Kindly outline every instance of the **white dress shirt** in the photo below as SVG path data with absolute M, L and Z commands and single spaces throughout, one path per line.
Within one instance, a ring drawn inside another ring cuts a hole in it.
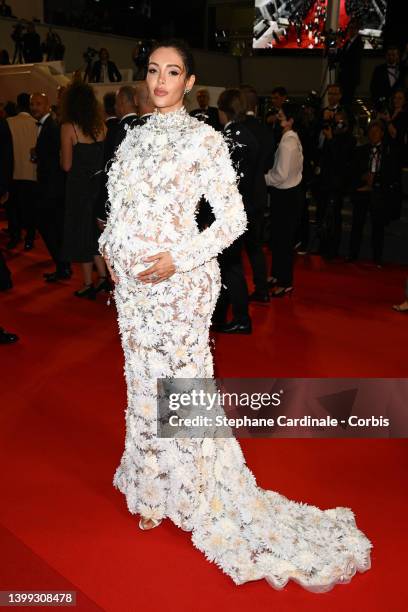
M 390 86 L 392 89 L 399 78 L 399 65 L 397 64 L 395 65 L 387 65 L 387 72 Z
M 108 67 L 107 63 L 102 63 L 101 65 L 100 82 L 105 83 L 111 82 L 110 81 L 108 71 Z
M 298 136 L 292 129 L 283 134 L 275 156 L 273 168 L 269 170 L 265 177 L 266 184 L 280 189 L 288 189 L 296 186 L 302 181 L 303 161 L 303 155 L 302 146 Z

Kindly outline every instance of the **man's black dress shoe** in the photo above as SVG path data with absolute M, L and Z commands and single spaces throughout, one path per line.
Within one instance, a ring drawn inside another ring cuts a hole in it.
M 29 251 L 33 249 L 34 247 L 34 241 L 30 240 L 26 240 L 24 245 L 24 249 L 25 251 Z
M 11 279 L 9 280 L 8 280 L 2 284 L 0 284 L 0 291 L 6 291 L 12 288 L 13 287 L 13 283 Z
M 230 322 L 223 324 L 216 324 L 212 326 L 212 330 L 220 333 L 235 334 L 252 334 L 252 324 L 250 320 L 246 322 L 234 321 L 234 320 Z
M 291 295 L 293 291 L 293 287 L 291 286 L 287 286 L 289 287 L 282 287 L 271 292 L 271 298 L 281 298 L 287 295 Z
M 267 292 L 261 292 L 255 291 L 249 296 L 249 300 L 251 301 L 263 303 L 268 303 L 270 300 L 269 293 Z
M 2 328 L 0 328 L 0 344 L 9 344 L 14 343 L 19 340 L 19 337 L 15 334 L 7 332 Z

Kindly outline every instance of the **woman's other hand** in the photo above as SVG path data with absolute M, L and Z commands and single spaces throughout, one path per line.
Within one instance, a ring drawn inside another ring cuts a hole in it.
M 110 275 L 112 281 L 116 284 L 119 282 L 118 276 L 116 274 L 113 270 L 111 266 L 107 260 L 105 258 L 105 262 Z

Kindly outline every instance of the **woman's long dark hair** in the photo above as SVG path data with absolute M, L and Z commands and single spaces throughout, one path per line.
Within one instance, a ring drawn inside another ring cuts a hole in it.
M 149 52 L 149 56 L 148 61 L 150 61 L 150 57 L 153 53 L 155 51 L 160 48 L 172 48 L 176 50 L 182 58 L 184 65 L 186 73 L 186 78 L 190 77 L 190 76 L 195 74 L 195 63 L 193 54 L 188 44 L 184 40 L 176 38 L 169 38 L 162 41 L 156 42 Z
M 98 136 L 103 132 L 104 124 L 101 109 L 94 92 L 91 86 L 81 81 L 73 81 L 67 88 L 63 94 L 61 102 L 61 119 L 62 123 L 73 123 L 79 126 L 83 134 L 97 140 Z
M 298 132 L 301 127 L 301 112 L 300 114 L 301 109 L 299 105 L 295 103 L 291 102 L 283 102 L 281 109 L 285 116 L 287 120 L 293 119 L 293 124 L 292 131 Z

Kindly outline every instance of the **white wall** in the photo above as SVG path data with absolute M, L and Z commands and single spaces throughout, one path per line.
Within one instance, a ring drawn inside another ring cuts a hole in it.
M 324 61 L 321 55 L 308 55 L 300 56 L 296 54 L 286 56 L 272 55 L 240 58 L 208 51 L 194 50 L 196 64 L 197 82 L 208 83 L 215 87 L 223 87 L 238 86 L 240 82 L 253 84 L 260 94 L 268 94 L 275 85 L 283 85 L 294 94 L 301 94 L 313 89 L 318 89 L 322 81 Z M 84 67 L 82 54 L 88 46 L 98 49 L 103 46 L 109 49 L 111 57 L 120 68 L 132 68 L 131 52 L 135 44 L 135 39 L 74 30 L 67 28 L 54 28 L 60 35 L 66 47 L 65 67 L 67 73 Z M 364 56 L 362 68 L 363 79 L 359 91 L 360 95 L 368 95 L 369 82 L 374 66 L 382 61 L 379 57 Z M 0 48 L 6 47 L 12 54 L 14 42 L 10 39 L 11 27 L 14 21 L 0 18 Z M 38 24 L 37 29 L 41 37 L 45 37 L 47 26 Z
M 112 59 L 119 68 L 133 68 L 133 63 L 131 57 L 132 51 L 135 46 L 136 39 L 75 30 L 67 28 L 55 27 L 54 29 L 61 37 L 66 48 L 65 61 L 66 72 L 71 72 L 84 67 L 84 61 L 82 55 L 88 46 L 97 49 L 104 47 L 108 48 Z M 225 83 L 232 86 L 238 84 L 239 66 L 237 58 L 231 56 L 197 50 L 194 54 L 197 66 L 197 74 L 200 82 L 211 83 L 216 86 L 221 86 Z M 0 48 L 6 48 L 12 57 L 14 44 L 10 37 L 14 21 L 0 18 Z M 36 28 L 43 41 L 49 26 L 38 24 Z

